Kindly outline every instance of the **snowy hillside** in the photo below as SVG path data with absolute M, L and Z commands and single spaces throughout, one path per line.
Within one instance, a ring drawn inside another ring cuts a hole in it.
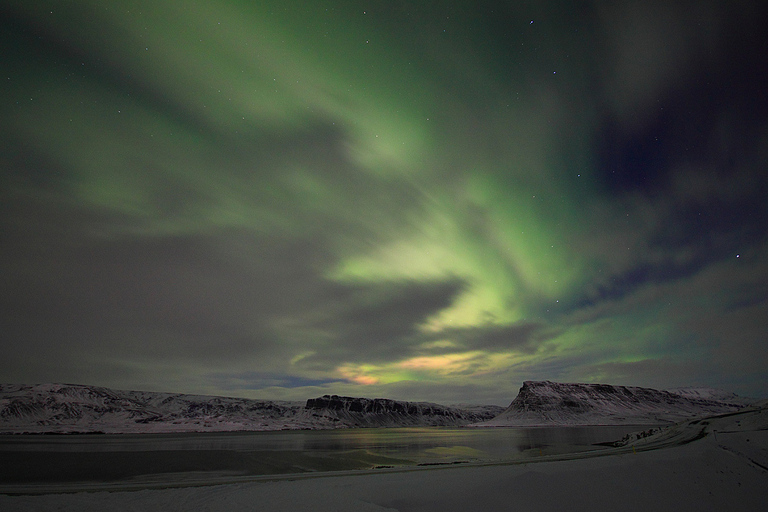
M 754 400 L 747 398 L 719 389 L 704 387 L 681 387 L 666 390 L 671 393 L 683 396 L 689 398 L 693 398 L 711 400 L 745 405 L 749 405 L 753 404 Z
M 735 411 L 745 406 L 744 400 L 731 394 L 716 393 L 712 390 L 696 392 L 692 387 L 680 392 L 663 391 L 647 388 L 593 384 L 565 384 L 546 381 L 540 382 L 526 381 L 510 406 L 494 419 L 480 424 L 480 426 L 586 425 L 655 424 L 672 423 L 686 419 L 725 412 Z
M 299 418 L 302 407 L 301 402 L 286 402 L 134 391 L 121 391 L 100 387 L 58 384 L 24 385 L 7 385 L 0 385 L 0 432 L 140 432 L 266 430 L 289 428 L 309 428 Z
M 298 429 L 319 429 L 367 426 L 460 425 L 490 419 L 501 411 L 502 407 L 486 406 L 468 409 L 429 404 L 377 399 L 325 397 L 304 402 L 292 402 L 135 391 L 121 391 L 100 387 L 61 384 L 17 385 L 0 385 L 0 433 L 38 432 L 43 433 L 91 432 L 117 433 L 209 431 L 242 431 Z

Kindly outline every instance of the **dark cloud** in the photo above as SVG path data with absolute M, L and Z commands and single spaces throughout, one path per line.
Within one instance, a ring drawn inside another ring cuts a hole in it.
M 25 356 L 27 368 L 46 362 L 51 356 L 68 360 L 126 357 L 139 363 L 151 360 L 164 361 L 230 362 L 251 357 L 276 357 L 291 347 L 282 346 L 271 325 L 277 319 L 302 312 L 322 301 L 329 286 L 317 273 L 328 264 L 328 255 L 320 245 L 309 240 L 282 240 L 262 237 L 240 230 L 224 230 L 217 233 L 170 236 L 111 235 L 99 236 L 99 229 L 112 215 L 100 217 L 76 209 L 58 208 L 47 211 L 43 202 L 32 216 L 18 211 L 5 202 L 2 261 L 3 267 L 3 330 Z M 26 223 L 13 222 L 23 214 Z
M 356 284 L 335 286 L 333 294 L 324 298 L 324 305 L 319 308 L 319 318 L 312 320 L 305 328 L 325 334 L 329 344 L 320 346 L 318 351 L 303 364 L 314 365 L 320 364 L 337 366 L 340 362 L 369 362 L 378 363 L 401 359 L 412 353 L 427 337 L 418 329 L 428 318 L 451 305 L 465 285 L 461 280 L 452 279 L 444 281 L 427 282 L 401 281 L 386 283 Z
M 271 374 L 267 372 L 227 372 L 229 373 L 212 374 L 206 375 L 206 379 L 210 385 L 217 389 L 232 391 L 240 393 L 267 387 L 275 387 L 293 389 L 293 388 L 316 387 L 330 385 L 339 383 L 339 379 L 313 379 L 294 375 L 276 374 Z
M 657 359 L 649 359 L 631 362 L 612 362 L 595 365 L 586 365 L 575 374 L 569 377 L 579 381 L 594 380 L 596 375 L 602 381 L 623 385 L 647 387 L 663 389 L 678 387 L 680 382 L 690 382 L 692 386 L 699 386 L 706 387 L 708 380 L 700 368 L 681 359 L 664 357 Z
M 558 330 L 541 323 L 525 322 L 520 322 L 507 326 L 503 326 L 490 324 L 473 327 L 447 329 L 441 332 L 439 336 L 457 343 L 464 348 L 472 350 L 484 350 L 494 352 L 500 352 L 510 351 L 522 353 L 531 353 L 536 351 L 542 343 L 553 338 L 559 334 Z

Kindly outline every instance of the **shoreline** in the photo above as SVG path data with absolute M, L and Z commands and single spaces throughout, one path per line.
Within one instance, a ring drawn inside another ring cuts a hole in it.
M 247 481 L 154 489 L 108 491 L 101 489 L 60 494 L 24 495 L 0 495 L 0 508 L 6 512 L 29 510 L 117 510 L 121 509 L 172 510 L 204 509 L 212 511 L 265 510 L 363 511 L 440 512 L 475 510 L 662 510 L 762 510 L 768 497 L 768 414 L 765 409 L 753 409 L 737 414 L 689 421 L 619 447 L 565 455 L 514 461 L 359 471 L 264 476 Z

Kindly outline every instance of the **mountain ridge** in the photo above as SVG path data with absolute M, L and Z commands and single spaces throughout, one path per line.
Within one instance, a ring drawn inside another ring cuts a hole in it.
M 392 400 L 328 396 L 302 402 L 252 399 L 172 393 L 116 390 L 110 388 L 70 384 L 40 384 L 34 385 L 0 384 L 0 433 L 71 433 L 76 432 L 131 433 L 254 431 L 364 427 L 425 426 L 459 426 L 490 419 L 504 409 L 497 406 L 456 407 L 422 402 L 405 402 Z
M 749 404 L 749 400 L 727 392 L 705 388 L 683 388 L 668 390 L 601 384 L 570 384 L 547 381 L 525 381 L 516 397 L 506 409 L 498 406 L 450 406 L 431 403 L 326 395 L 303 402 L 252 399 L 173 393 L 116 390 L 103 387 L 68 384 L 42 384 L 34 385 L 0 384 L 0 433 L 72 433 L 76 432 L 133 433 L 252 431 L 370 427 L 437 426 L 500 426 L 619 425 L 623 424 L 656 425 L 672 423 L 691 418 L 739 410 Z

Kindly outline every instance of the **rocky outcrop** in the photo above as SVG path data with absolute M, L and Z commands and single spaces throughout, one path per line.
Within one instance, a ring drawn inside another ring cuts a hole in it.
M 744 407 L 743 401 L 706 398 L 689 390 L 685 394 L 647 388 L 598 384 L 569 384 L 546 381 L 540 382 L 526 381 L 509 407 L 498 416 L 483 425 L 492 426 L 566 425 L 666 424 L 698 416 L 734 411 Z
M 422 402 L 409 402 L 386 399 L 375 399 L 348 397 L 333 395 L 325 395 L 318 398 L 308 400 L 305 407 L 307 413 L 337 421 L 347 426 L 361 427 L 380 426 L 458 426 L 490 419 L 500 412 L 502 408 L 487 407 L 482 409 L 467 409 Z

